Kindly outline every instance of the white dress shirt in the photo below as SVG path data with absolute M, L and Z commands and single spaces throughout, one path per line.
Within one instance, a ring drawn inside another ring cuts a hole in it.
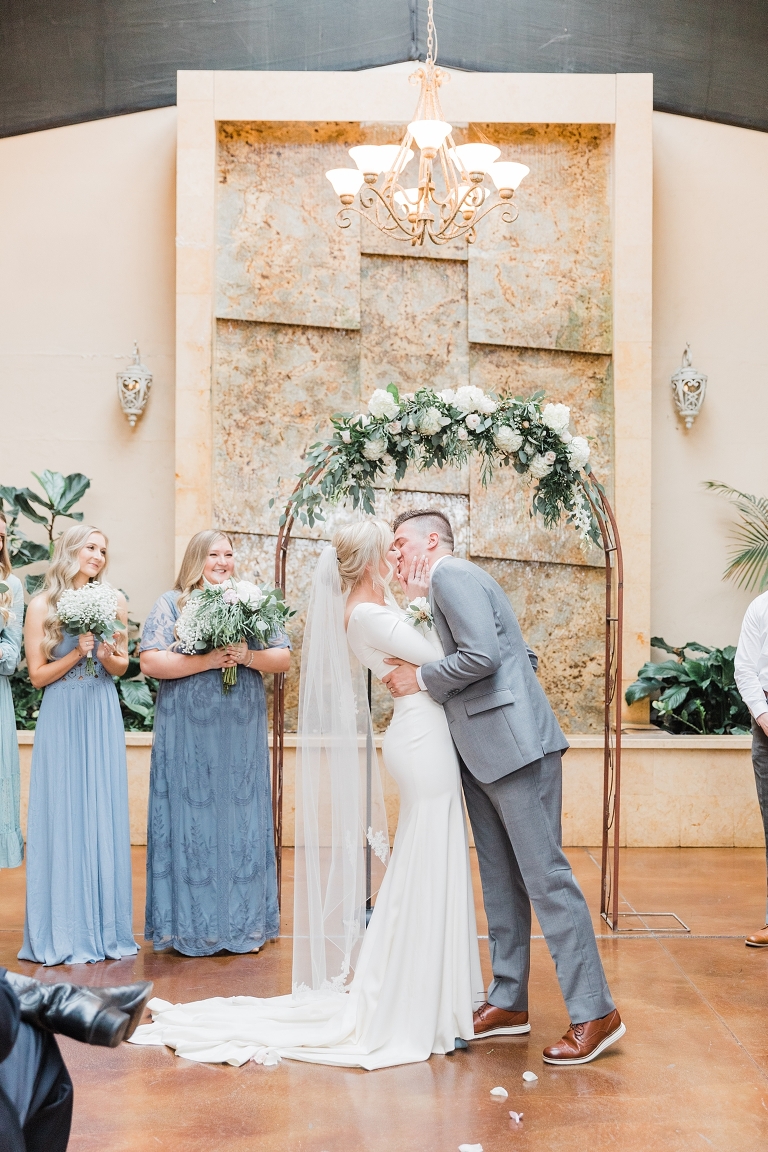
M 743 621 L 735 658 L 735 679 L 740 694 L 755 719 L 768 711 L 768 702 L 765 695 L 768 690 L 768 591 L 759 596 L 749 605 Z
M 439 564 L 445 559 L 450 557 L 453 554 L 444 554 L 437 559 L 430 567 L 429 580 L 430 589 L 431 587 L 432 579 L 434 572 Z M 421 669 L 420 667 L 416 669 L 416 676 L 419 686 L 422 691 L 428 691 L 421 675 Z

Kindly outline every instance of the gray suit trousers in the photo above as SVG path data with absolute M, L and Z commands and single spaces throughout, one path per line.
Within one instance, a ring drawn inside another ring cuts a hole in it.
M 478 855 L 489 930 L 489 941 L 494 979 L 488 991 L 488 1002 L 509 1011 L 527 1011 L 530 955 L 531 903 L 535 910 L 556 969 L 558 980 L 572 1023 L 579 1023 L 605 1016 L 614 1009 L 596 943 L 588 907 L 561 846 L 562 754 L 556 751 L 496 781 L 482 784 L 462 765 L 463 786 Z
M 767 883 L 768 888 L 768 738 L 760 727 L 752 719 L 752 759 L 758 799 L 764 828 L 766 844 L 766 861 Z M 768 925 L 768 899 L 767 897 L 766 912 L 766 922 Z

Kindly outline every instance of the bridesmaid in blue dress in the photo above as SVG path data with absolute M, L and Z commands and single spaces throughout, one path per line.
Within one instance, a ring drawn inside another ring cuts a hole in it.
M 25 628 L 25 647 L 31 683 L 45 688 L 36 729 L 32 760 L 27 837 L 27 892 L 24 942 L 18 958 L 47 965 L 87 963 L 133 955 L 139 950 L 132 934 L 132 895 L 125 736 L 114 676 L 126 671 L 125 633 L 116 633 L 112 642 L 97 644 L 92 633 L 77 637 L 64 634 L 54 609 L 63 591 L 100 580 L 107 563 L 107 539 L 93 526 L 74 525 L 58 539 L 42 592 L 29 603 Z M 128 619 L 125 598 L 120 593 L 118 615 L 124 622 Z M 85 675 L 87 654 L 93 654 L 96 675 Z
M 7 520 L 0 509 L 0 582 L 8 588 L 7 593 L 0 592 L 0 868 L 15 868 L 23 861 L 23 842 L 19 819 L 20 797 L 20 770 L 15 715 L 9 677 L 13 674 L 20 657 L 24 603 L 21 582 L 12 574 L 7 542 Z
M 146 621 L 141 643 L 141 670 L 160 680 L 151 766 L 148 826 L 146 919 L 145 936 L 158 952 L 172 947 L 187 956 L 205 956 L 224 950 L 236 953 L 254 952 L 279 933 L 265 694 L 261 672 L 286 672 L 290 662 L 289 642 L 284 634 L 274 636 L 263 650 L 256 640 L 194 656 L 180 653 L 174 625 L 193 588 L 224 582 L 235 573 L 235 560 L 229 536 L 211 529 L 197 534 L 188 545 L 174 589 L 159 598 Z M 238 664 L 237 683 L 224 695 L 221 668 Z

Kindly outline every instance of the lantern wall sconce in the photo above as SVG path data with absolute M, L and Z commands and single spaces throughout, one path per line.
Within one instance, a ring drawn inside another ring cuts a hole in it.
M 143 413 L 146 406 L 153 377 L 151 372 L 140 362 L 138 343 L 134 342 L 134 362 L 126 369 L 117 373 L 117 389 L 122 410 L 132 429 Z
M 680 417 L 684 419 L 687 429 L 691 428 L 694 420 L 699 413 L 705 399 L 708 376 L 693 369 L 690 346 L 687 342 L 682 359 L 682 366 L 671 378 L 674 400 Z

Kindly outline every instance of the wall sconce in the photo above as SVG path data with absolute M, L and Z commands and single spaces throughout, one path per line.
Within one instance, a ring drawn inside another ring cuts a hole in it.
M 143 412 L 147 402 L 151 384 L 153 378 L 151 373 L 140 361 L 138 343 L 134 342 L 134 362 L 125 370 L 117 373 L 117 384 L 118 394 L 122 410 L 132 429 Z
M 686 428 L 690 429 L 703 404 L 706 393 L 707 383 L 707 376 L 693 369 L 690 346 L 687 342 L 683 355 L 681 368 L 671 377 L 671 381 L 675 403 L 679 415 L 685 420 Z

